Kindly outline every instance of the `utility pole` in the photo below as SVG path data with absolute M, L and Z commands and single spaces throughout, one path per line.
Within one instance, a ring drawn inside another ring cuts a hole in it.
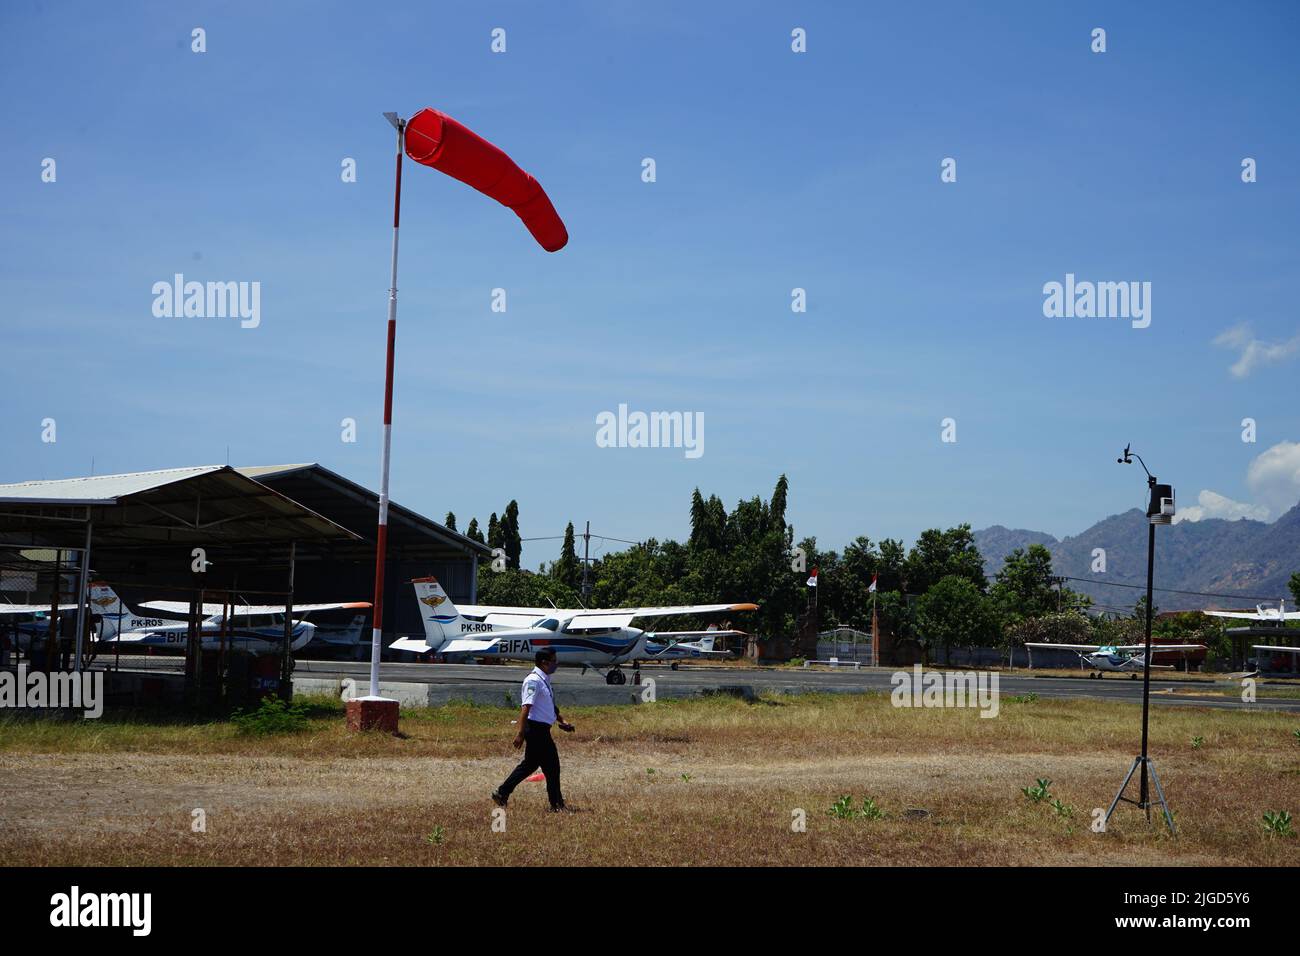
M 589 554 L 590 524 L 589 520 L 585 523 L 584 542 L 584 552 L 581 589 L 584 602 L 588 599 L 590 593 L 589 578 Z

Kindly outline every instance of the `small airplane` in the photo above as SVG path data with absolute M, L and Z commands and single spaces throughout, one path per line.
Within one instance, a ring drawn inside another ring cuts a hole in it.
M 749 603 L 611 609 L 607 610 L 466 606 L 458 610 L 433 576 L 412 580 L 422 611 L 425 637 L 402 638 L 388 646 L 392 650 L 530 661 L 541 647 L 554 647 L 560 664 L 603 672 L 607 684 L 616 685 L 627 683 L 621 665 L 630 663 L 636 671 L 641 661 L 650 657 L 646 647 L 653 642 L 661 645 L 661 652 L 687 638 L 707 638 L 711 632 L 669 632 L 660 635 L 629 626 L 635 618 L 757 610 L 757 605 Z
M 87 607 L 92 619 L 92 628 L 97 621 L 99 640 L 125 629 L 133 629 L 174 624 L 174 619 L 138 616 L 129 610 L 107 584 L 101 581 L 90 582 Z M 0 619 L 8 618 L 10 625 L 17 629 L 17 647 L 26 649 L 34 639 L 38 646 L 48 637 L 52 604 L 41 604 L 0 604 Z M 77 611 L 77 604 L 60 603 L 56 609 L 60 615 Z
M 1271 608 L 1256 604 L 1256 612 L 1240 611 L 1205 610 L 1204 614 L 1215 617 L 1246 620 L 1281 626 L 1287 621 L 1294 620 L 1300 620 L 1300 611 L 1286 612 L 1286 601 L 1282 599 L 1277 608 Z
M 734 659 L 729 651 L 715 650 L 715 640 L 720 637 L 745 636 L 745 632 L 734 630 L 719 630 L 710 628 L 704 632 L 704 637 L 699 637 L 700 632 L 655 632 L 653 639 L 646 642 L 646 656 L 640 660 L 646 662 L 669 661 L 673 670 L 678 669 L 678 662 L 684 659 L 706 659 L 723 660 Z
M 223 647 L 255 654 L 279 653 L 284 643 L 284 605 L 235 605 L 231 607 L 218 603 L 203 603 L 200 613 L 204 616 L 199 630 L 202 650 L 218 650 Z M 184 649 L 188 640 L 189 624 L 171 619 L 146 619 L 134 614 L 106 584 L 99 584 L 103 601 L 97 602 L 107 609 L 100 626 L 112 622 L 107 631 L 101 630 L 99 644 L 127 647 L 164 647 Z M 296 618 L 291 624 L 290 651 L 298 651 L 307 645 L 317 633 L 316 625 Z M 372 607 L 369 602 L 329 602 L 294 606 L 294 614 L 342 608 L 355 609 Z M 189 602 L 153 601 L 144 603 L 142 607 L 174 614 L 189 614 Z M 230 613 L 229 632 L 224 634 L 227 609 Z
M 367 618 L 366 614 L 359 614 L 352 617 L 349 623 L 332 625 L 316 623 L 314 637 L 307 649 L 314 651 L 318 649 L 344 652 L 344 656 L 356 657 L 361 647 L 361 638 Z M 366 648 L 370 647 L 367 641 Z
M 1132 679 L 1136 679 L 1137 673 L 1145 667 L 1145 648 L 1138 645 L 1125 646 L 1039 643 L 1025 643 L 1026 648 L 1035 649 L 1068 650 L 1078 654 L 1081 667 L 1090 668 L 1089 678 L 1097 678 L 1107 672 L 1129 672 Z M 1165 652 L 1187 652 L 1206 649 L 1204 644 L 1152 644 L 1153 655 Z M 1152 669 L 1174 669 L 1174 665 L 1151 663 Z

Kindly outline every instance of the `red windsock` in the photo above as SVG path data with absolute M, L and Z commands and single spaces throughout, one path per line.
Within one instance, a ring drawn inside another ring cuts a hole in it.
M 564 247 L 568 240 L 567 230 L 540 184 L 511 160 L 507 154 L 454 119 L 432 108 L 424 108 L 407 122 L 405 136 L 405 152 L 412 160 L 438 170 L 469 185 L 506 206 L 517 214 L 539 244 L 547 251 L 554 252 Z

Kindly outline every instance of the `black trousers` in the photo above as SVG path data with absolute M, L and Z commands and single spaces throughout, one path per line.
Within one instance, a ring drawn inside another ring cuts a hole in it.
M 523 758 L 498 790 L 502 796 L 508 797 L 518 785 L 540 768 L 545 775 L 549 801 L 553 808 L 564 805 L 560 784 L 560 765 L 558 751 L 551 735 L 551 724 L 527 720 L 524 728 L 525 750 Z

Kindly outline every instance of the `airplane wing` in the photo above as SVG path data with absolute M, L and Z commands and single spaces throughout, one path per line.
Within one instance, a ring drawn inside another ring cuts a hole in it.
M 1101 645 L 1064 644 L 1050 643 L 1025 643 L 1025 647 L 1036 649 L 1054 649 L 1067 650 L 1082 653 L 1087 653 L 1094 652 L 1100 649 Z
M 595 612 L 579 612 L 589 613 L 631 615 L 632 618 L 647 617 L 660 617 L 677 615 L 702 614 L 730 611 L 751 611 L 758 610 L 758 605 L 751 603 L 732 603 L 728 604 L 696 605 L 683 606 L 629 608 Z
M 521 617 L 527 617 L 530 623 L 543 617 L 552 616 L 563 616 L 578 613 L 583 613 L 583 609 L 566 609 L 504 606 L 464 605 L 457 603 L 456 607 L 464 617 L 484 618 L 490 615 L 507 615 Z
M 50 612 L 52 605 L 48 604 L 40 605 L 0 604 L 0 616 Z M 58 604 L 58 611 L 75 609 L 77 605 Z
M 630 624 L 634 616 L 631 612 L 598 612 L 594 613 L 581 613 L 573 616 L 565 625 L 565 631 L 610 628 L 624 628 Z
M 568 621 L 581 617 L 588 618 L 609 617 L 614 623 L 592 623 L 588 621 L 580 625 L 578 629 L 587 629 L 599 627 L 626 626 L 626 623 L 617 623 L 625 618 L 629 620 L 641 617 L 656 617 L 676 615 L 713 613 L 717 612 L 757 610 L 758 605 L 750 603 L 599 609 L 470 605 L 455 605 L 461 614 L 470 618 L 482 619 L 489 623 L 496 623 L 514 626 L 527 626 L 543 618 L 555 618 Z
M 1275 616 L 1264 616 L 1257 612 L 1235 611 L 1203 610 L 1202 613 L 1211 616 L 1223 618 L 1264 621 L 1278 620 Z M 1293 617 L 1289 612 L 1287 618 Z M 1300 612 L 1295 616 L 1300 617 Z
M 512 614 L 493 612 L 486 615 L 483 619 L 485 623 L 506 628 L 526 628 L 537 622 L 542 615 L 536 615 L 532 613 Z
M 1153 654 L 1164 651 L 1182 651 L 1201 650 L 1206 649 L 1206 645 L 1202 644 L 1158 644 L 1153 642 L 1152 647 Z M 1139 651 L 1144 651 L 1145 647 L 1143 646 L 1138 648 Z
M 1256 651 L 1280 652 L 1293 653 L 1300 653 L 1300 647 L 1275 646 L 1261 645 L 1252 645 L 1252 648 Z
M 647 632 L 647 637 L 652 640 L 659 641 L 669 640 L 674 643 L 685 641 L 696 640 L 708 637 L 725 637 L 746 635 L 746 631 L 728 630 L 671 631 L 663 631 Z
M 345 608 L 350 609 L 371 608 L 370 602 L 334 602 L 297 605 L 292 606 L 294 613 Z M 286 605 L 234 605 L 231 612 L 236 615 L 253 615 L 283 613 Z M 151 609 L 180 614 L 188 614 L 190 607 L 189 602 L 165 601 L 143 602 L 142 607 Z M 203 603 L 201 613 L 207 617 L 225 612 L 225 605 L 218 603 Z
M 188 614 L 190 609 L 189 602 L 169 601 L 162 600 L 158 601 L 144 602 L 141 607 L 177 614 Z M 206 617 L 225 612 L 225 605 L 212 603 L 204 603 L 201 608 L 201 614 Z

